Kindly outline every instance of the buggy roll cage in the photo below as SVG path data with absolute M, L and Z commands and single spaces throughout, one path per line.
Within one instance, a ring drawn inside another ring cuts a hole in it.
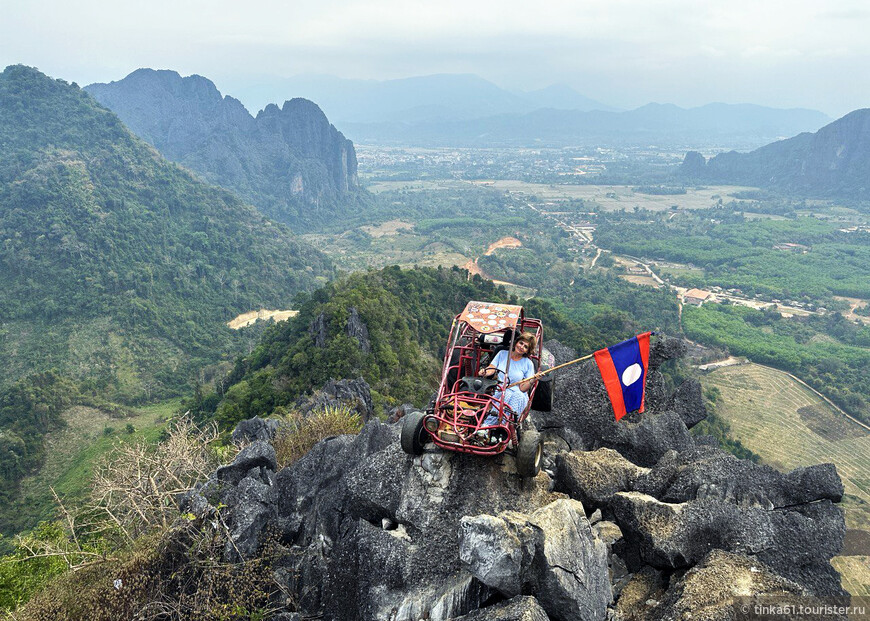
M 540 320 L 526 317 L 522 306 L 474 302 L 469 302 L 465 310 L 454 318 L 448 339 L 449 346 L 445 352 L 439 389 L 429 415 L 437 420 L 439 431 L 446 426 L 453 429 L 448 435 L 442 432 L 432 434 L 433 441 L 437 444 L 455 451 L 484 454 L 501 452 L 505 447 L 501 444 L 486 446 L 468 445 L 464 440 L 479 431 L 502 429 L 513 446 L 517 446 L 517 428 L 526 420 L 537 386 L 533 385 L 529 392 L 528 404 L 523 412 L 514 412 L 505 402 L 505 389 L 497 400 L 489 393 L 506 385 L 511 361 L 509 355 L 502 381 L 497 375 L 495 380 L 478 377 L 479 370 L 489 364 L 501 349 L 512 351 L 518 334 L 529 331 L 536 336 L 536 349 L 528 354 L 536 370 L 540 367 L 542 348 L 542 324 Z M 484 425 L 483 421 L 490 409 L 498 413 L 498 422 L 494 425 Z

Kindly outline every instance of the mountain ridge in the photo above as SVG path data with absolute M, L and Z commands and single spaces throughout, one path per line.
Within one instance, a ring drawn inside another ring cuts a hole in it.
M 317 105 L 298 98 L 285 101 L 282 107 L 270 103 L 253 118 L 238 99 L 222 95 L 212 81 L 197 75 L 184 77 L 172 70 L 138 69 L 121 80 L 107 84 L 92 84 L 85 88 L 96 100 L 116 113 L 132 131 L 150 143 L 168 158 L 193 170 L 208 182 L 237 192 L 271 218 L 299 227 L 314 226 L 318 219 L 329 218 L 351 201 L 359 189 L 356 154 L 353 145 L 329 121 Z
M 707 161 L 698 152 L 687 152 L 679 173 L 686 178 L 704 181 L 738 183 L 805 193 L 811 196 L 833 196 L 853 198 L 867 198 L 870 194 L 870 185 L 866 180 L 870 172 L 870 108 L 856 110 L 824 126 L 814 133 L 804 132 L 790 138 L 768 144 L 748 153 L 731 152 L 719 154 Z

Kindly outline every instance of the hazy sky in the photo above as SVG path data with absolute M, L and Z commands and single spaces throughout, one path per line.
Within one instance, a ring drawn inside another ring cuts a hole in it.
M 224 94 L 239 95 L 244 86 L 300 74 L 329 74 L 347 78 L 386 79 L 438 73 L 474 73 L 510 89 L 531 90 L 559 81 L 594 99 L 627 109 L 657 100 L 687 107 L 717 101 L 819 109 L 835 117 L 870 103 L 870 10 L 859 0 L 715 0 L 706 2 L 697 0 L 482 0 L 334 0 L 204 1 L 0 0 L 0 66 L 21 62 L 80 85 L 117 80 L 139 67 L 174 69 L 184 75 L 197 73 L 212 79 Z

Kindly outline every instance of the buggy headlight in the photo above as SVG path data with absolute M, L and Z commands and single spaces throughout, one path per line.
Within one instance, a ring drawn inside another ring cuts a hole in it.
M 428 416 L 424 421 L 424 425 L 426 429 L 430 432 L 435 433 L 438 429 L 439 424 L 437 419 L 432 416 Z

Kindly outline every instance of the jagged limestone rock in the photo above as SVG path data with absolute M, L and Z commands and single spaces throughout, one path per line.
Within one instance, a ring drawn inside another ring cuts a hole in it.
M 664 598 L 667 587 L 667 578 L 662 571 L 647 565 L 631 575 L 619 593 L 619 597 L 614 607 L 615 619 L 622 621 L 646 621 L 650 613 L 660 602 Z
M 535 589 L 535 594 L 551 618 L 566 621 L 577 619 L 604 619 L 607 607 L 612 599 L 611 585 L 607 571 L 607 546 L 594 536 L 586 518 L 582 504 L 573 500 L 565 499 L 556 501 L 532 514 L 529 520 L 543 531 L 543 540 L 536 556 L 537 567 Z
M 555 489 L 567 493 L 573 498 L 580 501 L 586 509 L 595 509 L 607 505 L 615 492 L 634 490 L 636 479 L 649 471 L 630 462 L 614 449 L 602 448 L 593 451 L 573 451 L 556 456 Z
M 666 409 L 672 410 L 678 414 L 688 428 L 690 429 L 706 418 L 707 414 L 700 382 L 696 379 L 690 379 L 683 382 L 667 399 L 665 405 Z
M 233 444 L 241 446 L 257 441 L 270 442 L 274 437 L 279 425 L 278 421 L 274 419 L 262 419 L 258 416 L 250 419 L 239 422 L 233 431 L 231 437 Z
M 358 342 L 360 350 L 365 353 L 371 352 L 371 344 L 369 340 L 369 336 L 367 327 L 360 317 L 359 313 L 356 307 L 350 307 L 349 312 L 349 316 L 346 327 L 347 334 Z
M 541 545 L 544 534 L 539 528 L 529 522 L 528 516 L 511 512 L 505 512 L 496 517 L 490 515 L 468 516 L 463 517 L 460 523 L 460 535 L 459 557 L 463 567 L 483 583 L 497 590 L 507 597 L 513 597 L 521 594 L 532 578 L 530 572 L 536 551 Z
M 312 323 L 309 329 L 309 333 L 313 336 L 315 347 L 322 349 L 326 347 L 327 339 L 327 334 L 325 314 L 321 312 Z
M 528 515 L 505 511 L 497 517 L 486 515 L 463 518 L 461 522 L 460 545 L 460 559 L 467 570 L 482 582 L 510 597 L 526 592 L 533 593 L 551 618 L 560 620 L 579 619 L 603 619 L 612 597 L 607 569 L 608 551 L 606 545 L 596 537 L 586 518 L 582 503 L 569 499 L 559 499 Z
M 791 579 L 817 596 L 836 596 L 844 594 L 838 576 L 828 561 L 839 552 L 845 531 L 842 512 L 828 501 L 799 506 L 791 510 L 766 510 L 755 507 L 740 507 L 730 502 L 710 498 L 682 503 L 663 503 L 650 496 L 635 492 L 620 492 L 614 495 L 611 507 L 629 545 L 636 547 L 643 562 L 662 569 L 689 568 L 696 564 L 712 550 L 719 549 L 756 557 L 782 576 Z
M 549 617 L 536 599 L 530 596 L 518 596 L 509 600 L 479 609 L 461 617 L 457 617 L 454 621 L 549 621 Z
M 271 444 L 261 441 L 252 443 L 240 451 L 231 464 L 218 468 L 215 474 L 216 479 L 230 485 L 238 485 L 248 474 L 253 468 L 264 468 L 274 472 L 277 468 L 277 463 L 275 451 Z
M 713 550 L 700 562 L 675 582 L 646 618 L 655 621 L 669 619 L 691 619 L 701 621 L 714 621 L 737 618 L 738 606 L 769 602 L 775 597 L 778 601 L 808 604 L 804 590 L 797 584 L 778 575 L 763 563 L 743 555 L 717 550 Z
M 839 501 L 843 493 L 843 485 L 832 463 L 797 469 L 786 476 L 770 467 L 739 459 L 717 447 L 702 446 L 679 453 L 675 451 L 668 452 L 654 467 L 637 478 L 634 489 L 649 494 L 666 502 L 682 502 L 695 499 L 718 498 L 743 506 L 758 506 L 767 509 L 797 505 L 824 499 Z
M 358 414 L 365 423 L 374 417 L 374 408 L 371 396 L 371 390 L 369 384 L 361 377 L 353 379 L 330 380 L 319 390 L 312 395 L 300 397 L 294 405 L 298 411 L 305 415 L 327 407 L 348 406 Z

